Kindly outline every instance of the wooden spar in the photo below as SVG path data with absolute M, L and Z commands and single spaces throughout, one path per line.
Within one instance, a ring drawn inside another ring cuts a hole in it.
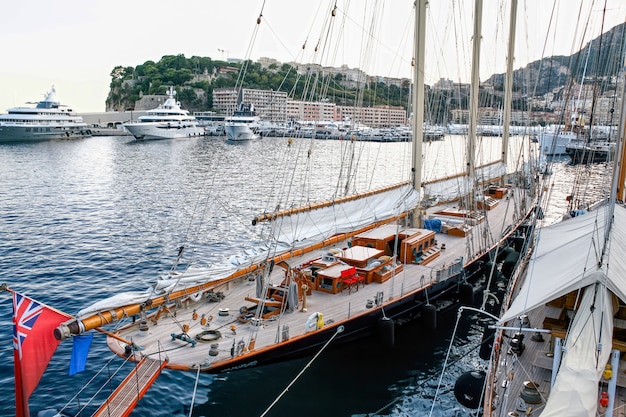
M 625 189 L 626 175 L 626 143 L 623 142 L 626 140 L 626 105 L 624 105 L 626 94 L 626 82 L 623 82 L 622 87 L 622 101 L 617 142 L 617 147 L 621 152 L 616 152 L 616 164 L 615 168 L 617 171 L 617 175 L 614 175 L 614 179 L 618 182 L 613 186 L 616 190 L 615 197 L 618 201 L 625 201 L 626 197 Z M 625 57 L 624 67 L 624 79 L 626 79 L 626 59 Z
M 479 92 L 480 46 L 481 46 L 482 8 L 483 4 L 482 0 L 476 0 L 474 12 L 474 30 L 472 39 L 473 51 L 471 65 L 470 100 L 468 143 L 467 173 L 473 184 L 475 175 L 476 140 L 478 120 Z
M 517 4 L 517 0 L 512 0 L 511 5 L 508 48 L 507 51 L 507 60 L 505 82 L 505 90 L 504 111 L 503 120 L 502 143 L 502 163 L 508 164 L 509 128 L 511 116 L 512 98 L 513 72 L 513 68 L 515 44 Z M 502 184 L 504 187 L 506 181 L 506 174 L 502 180 Z
M 252 221 L 252 225 L 255 225 L 260 222 L 274 220 L 280 217 L 287 216 L 318 209 L 362 198 L 392 190 L 410 184 L 408 182 L 401 183 L 381 188 L 336 199 L 312 204 L 310 205 L 293 208 L 280 211 L 273 213 L 263 214 L 255 217 Z
M 190 287 L 150 299 L 143 303 L 138 303 L 102 311 L 81 319 L 74 319 L 61 325 L 54 330 L 55 337 L 59 340 L 110 324 L 123 318 L 139 314 L 147 308 L 152 309 L 171 301 L 214 288 L 224 283 L 264 268 L 265 264 L 272 262 L 276 264 L 292 257 L 298 256 L 336 243 L 377 227 L 397 220 L 406 216 L 405 213 L 385 220 L 379 221 L 357 230 L 333 236 L 325 240 L 303 248 L 292 250 L 276 256 L 263 263 L 257 263 L 236 271 L 232 274 L 225 278 Z
M 425 185 L 435 184 L 436 183 L 445 181 L 457 178 L 467 176 L 467 173 L 464 172 L 462 173 L 455 174 L 440 178 L 423 182 L 422 184 Z M 483 168 L 501 163 L 503 161 L 498 160 L 476 167 L 477 170 Z M 496 179 L 491 179 L 494 180 Z

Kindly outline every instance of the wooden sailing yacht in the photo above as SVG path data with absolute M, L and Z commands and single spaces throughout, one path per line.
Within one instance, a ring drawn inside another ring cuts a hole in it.
M 519 229 L 533 210 L 536 193 L 525 183 L 502 182 L 507 170 L 503 162 L 477 169 L 472 161 L 466 173 L 446 182 L 431 182 L 421 187 L 421 158 L 425 1 L 419 1 L 416 10 L 417 25 L 414 76 L 414 162 L 412 182 L 296 209 L 282 210 L 257 216 L 253 223 L 270 222 L 273 236 L 267 250 L 235 267 L 229 265 L 207 273 L 191 267 L 182 272 L 174 271 L 158 281 L 149 292 L 118 295 L 83 309 L 74 319 L 58 327 L 55 334 L 60 339 L 115 323 L 114 336 L 109 338 L 108 347 L 119 355 L 137 361 L 145 357 L 167 356 L 167 368 L 212 373 L 271 363 L 318 350 L 332 339 L 347 341 L 373 334 L 380 326 L 386 329 L 386 338 L 393 339 L 394 319 L 419 318 L 435 327 L 437 311 L 451 307 L 461 300 L 471 303 L 475 293 L 483 287 L 496 250 L 512 245 L 518 239 Z M 428 207 L 420 202 L 436 196 L 434 190 L 449 188 L 452 181 L 465 183 L 460 195 Z M 462 199 L 473 204 L 461 204 Z M 520 203 L 514 210 L 509 206 Z
M 411 181 L 303 207 L 280 209 L 292 206 L 289 201 L 273 211 L 261 214 L 251 220 L 260 227 L 267 227 L 271 234 L 266 246 L 237 258 L 237 263 L 226 263 L 205 269 L 190 265 L 173 268 L 145 291 L 118 294 L 87 307 L 55 329 L 58 340 L 104 328 L 109 334 L 108 347 L 121 357 L 144 364 L 150 360 L 174 370 L 216 373 L 267 364 L 318 351 L 329 343 L 350 342 L 377 332 L 384 343 L 392 343 L 396 323 L 403 319 L 421 320 L 427 327 L 437 327 L 437 313 L 455 307 L 458 303 L 475 304 L 475 296 L 485 288 L 497 254 L 509 248 L 514 257 L 508 264 L 515 263 L 524 239 L 527 219 L 534 211 L 536 194 L 532 171 L 528 181 L 506 169 L 506 159 L 480 167 L 475 166 L 472 151 L 467 171 L 438 181 L 422 182 L 422 137 L 424 82 L 424 40 L 426 1 L 420 0 L 415 7 L 416 29 L 413 101 L 414 112 Z M 472 96 L 477 101 L 477 87 Z
M 626 106 L 622 105 L 616 155 L 611 176 L 606 176 L 606 188 L 611 194 L 601 197 L 597 204 L 576 212 L 574 217 L 539 230 L 537 243 L 527 266 L 518 270 L 524 273 L 515 277 L 508 307 L 498 322 L 494 348 L 488 365 L 483 407 L 485 416 L 517 415 L 567 416 L 625 415 L 624 405 L 626 398 L 622 353 L 626 351 L 626 335 L 624 323 L 626 316 L 626 266 L 624 262 L 626 251 L 622 236 L 626 233 L 626 209 L 623 204 L 626 175 L 624 141 L 626 134 Z M 622 78 L 622 103 L 624 95 L 624 83 Z M 622 51 L 615 56 L 624 56 Z

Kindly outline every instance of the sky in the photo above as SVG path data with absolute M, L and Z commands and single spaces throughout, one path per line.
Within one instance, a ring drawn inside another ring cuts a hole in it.
M 0 15 L 0 39 L 2 62 L 0 66 L 0 114 L 9 108 L 40 100 L 53 84 L 60 102 L 81 113 L 105 111 L 111 71 L 117 66 L 136 66 L 150 60 L 157 62 L 165 55 L 206 56 L 216 59 L 270 57 L 282 62 L 292 61 L 364 69 L 368 74 L 396 77 L 409 77 L 413 34 L 413 0 L 179 0 L 176 4 L 159 0 L 29 0 L 5 2 Z M 603 23 L 605 31 L 626 20 L 626 0 L 606 0 L 605 21 L 601 20 L 604 1 L 584 0 L 519 0 L 515 61 L 515 69 L 544 56 L 570 54 L 598 35 Z M 431 83 L 442 77 L 467 83 L 469 77 L 473 0 L 431 0 L 427 13 L 427 48 L 426 82 Z M 509 0 L 484 0 L 481 80 L 496 72 L 504 72 Z M 331 8 L 336 2 L 338 11 L 331 26 L 328 22 Z M 373 34 L 371 41 L 363 40 L 363 32 Z M 262 13 L 262 23 L 257 27 L 256 21 Z

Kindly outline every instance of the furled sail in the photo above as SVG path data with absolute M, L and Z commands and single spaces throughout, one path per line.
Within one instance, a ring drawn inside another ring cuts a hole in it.
M 419 194 L 409 183 L 378 193 L 371 193 L 360 199 L 347 199 L 336 204 L 324 204 L 320 209 L 302 210 L 295 210 L 293 215 L 283 215 L 273 219 L 272 224 L 274 243 L 261 247 L 251 248 L 231 257 L 222 263 L 203 268 L 192 266 L 183 272 L 172 272 L 160 277 L 151 288 L 143 291 L 121 293 L 102 300 L 80 311 L 77 317 L 83 317 L 127 305 L 146 302 L 150 298 L 225 279 L 238 271 L 267 260 L 279 254 L 307 247 L 323 241 L 334 235 L 354 231 L 376 222 L 392 218 L 415 208 L 419 202 Z
M 412 210 L 419 204 L 419 193 L 413 189 L 411 185 L 407 184 L 401 187 L 390 189 L 382 193 L 372 194 L 357 200 L 351 200 L 314 210 L 299 212 L 294 215 L 277 217 L 273 223 L 273 235 L 277 241 L 289 249 L 297 249 L 328 238 L 336 234 L 358 229 L 378 221 L 397 216 L 404 212 Z
M 612 350 L 613 316 L 617 309 L 618 305 L 613 306 L 611 294 L 601 282 L 597 283 L 586 288 L 579 307 L 570 329 L 558 375 L 550 392 L 550 396 L 542 413 L 541 417 L 572 416 L 579 416 L 583 417 L 596 415 L 598 404 L 598 385 Z

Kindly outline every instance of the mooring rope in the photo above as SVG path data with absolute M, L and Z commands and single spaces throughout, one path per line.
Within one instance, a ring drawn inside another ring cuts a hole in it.
M 269 411 L 275 406 L 282 397 L 293 385 L 306 370 L 328 346 L 332 342 L 336 336 L 344 331 L 344 326 L 339 326 L 334 334 L 316 354 L 305 366 L 298 374 L 288 385 L 278 396 L 270 405 L 259 417 L 265 417 Z

